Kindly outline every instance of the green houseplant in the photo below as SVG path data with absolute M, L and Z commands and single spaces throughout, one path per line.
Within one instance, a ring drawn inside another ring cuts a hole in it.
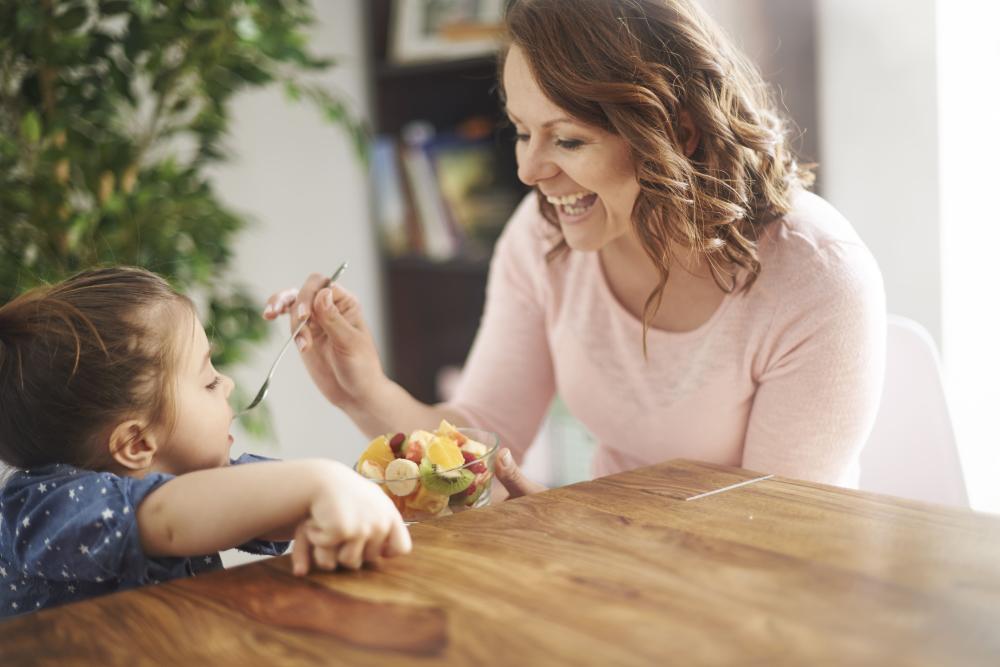
M 130 263 L 154 270 L 205 304 L 206 325 L 216 344 L 215 362 L 223 368 L 242 359 L 252 344 L 266 336 L 257 302 L 227 276 L 233 238 L 249 221 L 217 200 L 205 169 L 227 157 L 223 146 L 232 96 L 246 88 L 281 84 L 290 98 L 310 100 L 334 123 L 350 132 L 360 155 L 364 153 L 365 133 L 337 97 L 303 79 L 311 72 L 322 71 L 334 63 L 309 54 L 304 31 L 314 20 L 307 0 L 65 0 L 0 3 L 0 302 L 38 283 L 55 281 L 81 269 L 104 263 Z M 247 427 L 259 431 L 266 428 L 266 418 Z

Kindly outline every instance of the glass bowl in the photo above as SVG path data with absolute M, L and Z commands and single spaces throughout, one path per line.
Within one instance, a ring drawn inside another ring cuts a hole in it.
M 432 433 L 426 431 L 413 433 L 405 437 L 401 453 L 396 455 L 397 459 L 406 459 L 417 464 L 417 475 L 391 475 L 393 479 L 378 478 L 379 473 L 370 467 L 363 467 L 360 458 L 355 464 L 354 469 L 380 487 L 396 506 L 404 520 L 408 524 L 486 506 L 490 503 L 496 456 L 499 449 L 499 436 L 495 433 L 481 429 L 461 427 L 455 430 L 467 439 L 485 445 L 485 452 L 459 466 L 444 468 L 431 465 L 426 455 L 427 443 L 420 443 L 423 451 L 417 452 L 413 444 L 416 433 Z M 403 464 L 396 467 L 412 470 L 413 466 Z M 388 466 L 380 471 L 385 477 Z

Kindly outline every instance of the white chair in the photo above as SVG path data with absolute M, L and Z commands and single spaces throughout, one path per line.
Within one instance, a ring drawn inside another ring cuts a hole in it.
M 890 315 L 888 319 L 887 352 L 885 382 L 881 402 L 872 433 L 860 457 L 860 489 L 950 506 L 969 507 L 966 488 L 944 390 L 936 346 L 930 334 L 919 324 L 906 318 Z

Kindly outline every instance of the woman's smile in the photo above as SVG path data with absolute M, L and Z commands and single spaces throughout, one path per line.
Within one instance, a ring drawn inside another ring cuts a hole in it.
M 561 196 L 546 195 L 547 201 L 553 205 L 557 210 L 561 224 L 572 224 L 579 223 L 589 215 L 598 200 L 598 194 L 590 192 L 584 191 Z

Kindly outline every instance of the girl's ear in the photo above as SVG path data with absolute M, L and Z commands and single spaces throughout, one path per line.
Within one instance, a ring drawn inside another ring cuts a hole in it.
M 119 424 L 112 430 L 108 444 L 110 454 L 116 462 L 128 470 L 137 471 L 148 469 L 152 465 L 154 457 L 158 447 L 156 436 L 145 424 L 137 420 L 128 420 Z
M 679 137 L 685 156 L 690 157 L 694 154 L 700 142 L 701 137 L 700 132 L 694 122 L 690 113 L 685 110 L 681 110 L 679 116 Z

